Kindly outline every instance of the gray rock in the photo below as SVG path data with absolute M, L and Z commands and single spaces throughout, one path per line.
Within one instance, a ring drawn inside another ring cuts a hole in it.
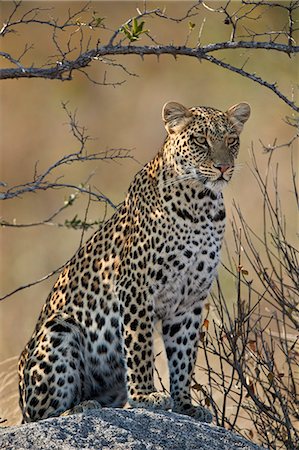
M 261 448 L 236 434 L 219 427 L 198 422 L 186 416 L 161 411 L 157 412 L 139 409 L 116 409 L 104 408 L 100 410 L 93 410 L 80 414 L 64 417 L 53 418 L 34 423 L 0 429 L 0 449 L 11 450 L 31 449 L 30 450 L 56 449 L 63 450 L 79 449 L 116 450 L 190 450 L 194 449 L 207 450 L 257 450 Z

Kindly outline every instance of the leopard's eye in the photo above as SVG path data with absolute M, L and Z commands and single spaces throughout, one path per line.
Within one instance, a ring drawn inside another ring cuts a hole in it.
M 227 139 L 227 145 L 232 146 L 238 144 L 239 140 L 237 136 L 229 136 Z
M 197 144 L 201 146 L 208 147 L 209 147 L 209 145 L 207 140 L 205 136 L 196 136 L 194 139 Z

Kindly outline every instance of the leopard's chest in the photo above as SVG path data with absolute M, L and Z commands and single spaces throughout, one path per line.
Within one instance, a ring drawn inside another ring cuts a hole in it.
M 161 267 L 155 269 L 162 277 L 154 283 L 154 302 L 156 315 L 158 319 L 187 309 L 197 302 L 203 302 L 207 296 L 215 276 L 220 257 L 220 252 L 224 231 L 224 220 L 215 220 L 211 217 L 204 217 L 206 218 L 196 225 L 191 227 L 186 224 L 177 230 L 174 235 L 170 234 L 166 240 L 160 253 Z M 174 242 L 171 248 L 171 242 Z

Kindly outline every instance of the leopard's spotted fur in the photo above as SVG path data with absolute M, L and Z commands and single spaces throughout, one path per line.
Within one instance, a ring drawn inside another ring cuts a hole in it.
M 250 113 L 250 107 L 245 103 L 238 104 L 224 113 L 212 108 L 198 107 L 188 109 L 177 103 L 171 101 L 163 108 L 163 117 L 168 134 L 162 149 L 135 177 L 122 207 L 88 241 L 69 262 L 59 277 L 44 306 L 32 337 L 22 353 L 19 364 L 20 382 L 20 404 L 25 421 L 32 421 L 100 406 L 122 406 L 128 400 L 132 406 L 169 409 L 198 418 L 203 421 L 211 421 L 212 417 L 209 410 L 191 405 L 190 383 L 196 357 L 201 311 L 215 276 L 224 231 L 225 213 L 221 191 L 233 175 L 234 163 L 239 147 L 239 134 Z M 170 395 L 155 390 L 153 378 L 153 329 L 156 320 L 161 320 L 170 376 Z

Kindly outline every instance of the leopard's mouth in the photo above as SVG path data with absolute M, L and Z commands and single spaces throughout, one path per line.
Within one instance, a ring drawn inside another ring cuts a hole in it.
M 216 193 L 218 193 L 222 191 L 227 185 L 229 181 L 230 180 L 228 180 L 222 176 L 220 176 L 215 180 L 207 180 L 206 183 L 204 183 L 207 188 Z
M 222 185 L 224 186 L 231 180 L 232 174 L 221 173 L 217 176 L 213 175 L 214 176 L 209 176 L 205 175 L 200 172 L 197 172 L 197 179 L 203 183 L 204 185 L 209 184 Z
M 230 181 L 232 177 L 232 170 L 226 172 L 222 172 L 216 173 L 215 171 L 211 171 L 192 168 L 192 170 L 186 170 L 183 176 L 178 178 L 178 181 L 181 181 L 183 179 L 187 181 L 191 180 L 199 182 L 205 187 L 211 190 L 216 192 L 220 192 Z

